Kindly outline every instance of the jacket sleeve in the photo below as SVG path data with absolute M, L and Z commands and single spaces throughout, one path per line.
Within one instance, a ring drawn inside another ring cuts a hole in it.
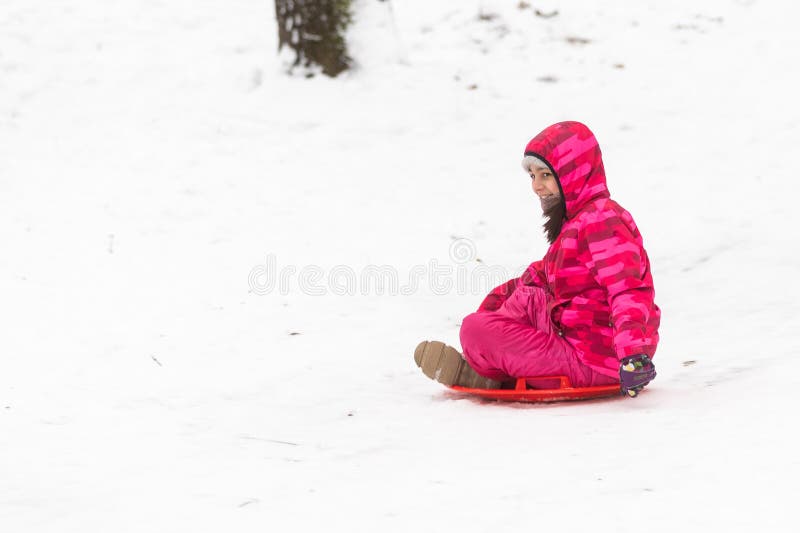
M 543 267 L 543 261 L 541 260 L 531 264 L 519 278 L 512 279 L 502 284 L 491 291 L 483 301 L 479 307 L 477 312 L 488 311 L 495 311 L 501 307 L 503 303 L 507 300 L 519 285 L 528 285 L 542 287 L 546 284 Z
M 519 278 L 514 278 L 493 289 L 484 299 L 476 312 L 495 311 L 501 307 L 502 305 L 514 291 L 519 280 Z
M 614 347 L 618 358 L 641 354 L 654 355 L 658 340 L 657 330 L 660 319 L 660 311 L 654 301 L 654 289 L 647 255 L 641 244 L 641 240 L 621 218 L 614 216 L 582 229 L 578 236 L 579 255 L 590 271 L 596 282 L 605 289 L 609 306 Z
M 542 288 L 547 288 L 547 282 L 544 267 L 544 259 L 535 262 L 530 265 L 523 274 L 520 279 L 521 283 L 526 285 L 539 287 Z

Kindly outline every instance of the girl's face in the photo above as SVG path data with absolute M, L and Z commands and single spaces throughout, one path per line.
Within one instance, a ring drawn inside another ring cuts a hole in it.
M 532 181 L 532 188 L 534 193 L 541 199 L 550 196 L 558 197 L 560 195 L 558 184 L 555 177 L 548 168 L 541 168 L 531 167 L 529 171 Z

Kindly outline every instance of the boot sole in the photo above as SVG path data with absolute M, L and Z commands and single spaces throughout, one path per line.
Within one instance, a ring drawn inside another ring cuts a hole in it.
M 458 385 L 469 388 L 484 389 L 501 389 L 501 382 L 486 378 L 475 372 L 457 350 L 439 341 L 423 341 L 415 349 L 414 358 L 417 365 L 428 378 L 448 386 Z

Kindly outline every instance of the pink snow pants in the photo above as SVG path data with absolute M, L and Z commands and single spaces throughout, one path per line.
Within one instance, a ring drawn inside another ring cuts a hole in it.
M 570 344 L 554 331 L 547 310 L 547 294 L 543 289 L 520 284 L 496 312 L 483 310 L 470 314 L 461 322 L 460 339 L 465 358 L 475 371 L 485 377 L 502 381 L 522 377 L 553 376 L 566 375 L 574 387 L 606 385 L 617 383 L 616 379 L 598 373 L 582 363 Z M 529 382 L 531 386 L 556 387 L 558 382 L 546 383 L 541 381 Z

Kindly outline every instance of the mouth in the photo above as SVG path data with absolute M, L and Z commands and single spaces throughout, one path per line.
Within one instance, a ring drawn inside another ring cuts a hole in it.
M 552 208 L 557 205 L 560 200 L 560 196 L 553 194 L 547 194 L 539 196 L 540 204 L 543 210 L 547 210 Z

